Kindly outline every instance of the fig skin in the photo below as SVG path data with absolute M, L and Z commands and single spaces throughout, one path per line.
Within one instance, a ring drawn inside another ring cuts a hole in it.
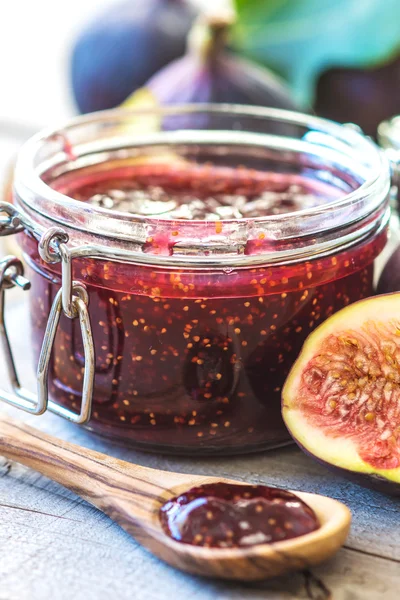
M 310 452 L 296 439 L 292 432 L 290 432 L 294 441 L 305 454 L 326 468 L 332 473 L 344 478 L 362 487 L 366 488 L 385 494 L 396 497 L 400 497 L 400 483 L 388 480 L 384 476 L 374 473 L 366 474 L 352 471 L 336 465 L 333 465 Z
M 173 60 L 183 55 L 185 51 L 187 34 L 198 12 L 197 8 L 187 0 L 126 0 L 99 15 L 82 31 L 73 49 L 71 60 L 71 75 L 72 89 L 77 106 L 82 114 L 115 107 L 123 102 L 133 91 L 142 86 L 153 74 Z
M 394 251 L 387 262 L 380 276 L 377 288 L 377 294 L 386 294 L 400 291 L 400 245 Z
M 169 64 L 151 77 L 144 87 L 156 105 L 167 105 L 191 103 L 224 103 L 265 106 L 298 111 L 299 107 L 294 101 L 289 90 L 280 79 L 270 71 L 248 60 L 242 59 L 228 49 L 229 30 L 234 21 L 234 15 L 229 13 L 220 15 L 207 17 L 203 15 L 196 20 L 188 36 L 188 47 L 185 55 Z M 126 106 L 135 106 L 135 100 L 141 100 L 140 90 L 125 102 Z
M 320 77 L 317 85 L 314 109 L 318 115 L 340 122 L 350 122 L 358 124 L 366 135 L 375 136 L 378 125 L 383 121 L 400 112 L 400 89 L 397 83 L 400 73 L 400 57 L 396 56 L 392 61 L 376 67 L 367 68 L 335 67 L 324 72 Z
M 381 323 L 385 325 L 395 322 L 400 322 L 400 293 L 391 293 L 361 300 L 337 312 L 312 332 L 305 342 L 298 358 L 291 369 L 282 391 L 282 414 L 285 424 L 294 440 L 305 453 L 337 474 L 363 486 L 394 496 L 400 496 L 400 466 L 387 469 L 377 467 L 363 459 L 358 452 L 363 443 L 357 439 L 357 424 L 354 429 L 355 435 L 346 437 L 339 432 L 333 435 L 325 431 L 315 422 L 315 416 L 306 413 L 304 407 L 299 406 L 299 400 L 302 396 L 302 377 L 312 360 L 326 348 L 330 336 L 345 336 L 349 334 L 354 336 L 364 327 Z M 392 429 L 400 427 L 400 421 L 395 423 L 380 412 L 379 417 L 386 418 Z M 374 445 L 373 430 L 370 440 Z M 375 431 L 377 442 L 380 433 Z M 385 333 L 377 338 L 381 341 Z M 349 423 L 350 428 L 355 426 Z
M 146 86 L 161 105 L 165 105 L 185 103 L 230 103 L 248 105 L 266 106 L 294 110 L 298 108 L 281 82 L 271 73 L 244 59 L 240 59 L 233 54 L 226 52 L 211 63 L 200 66 L 190 54 L 170 64 L 150 79 Z

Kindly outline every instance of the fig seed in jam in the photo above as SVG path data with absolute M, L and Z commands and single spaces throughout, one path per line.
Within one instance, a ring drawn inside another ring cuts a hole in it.
M 57 190 L 72 195 L 78 200 L 84 201 L 99 207 L 137 215 L 173 220 L 177 219 L 214 221 L 230 219 L 256 218 L 287 213 L 317 207 L 340 198 L 345 192 L 330 185 L 293 174 L 283 175 L 243 168 L 215 167 L 208 165 L 192 165 L 178 162 L 169 165 L 155 164 L 121 168 L 114 173 L 107 173 L 107 179 L 98 181 L 88 181 L 76 189 L 59 182 Z
M 221 548 L 247 547 L 262 544 L 278 542 L 295 538 L 317 530 L 320 526 L 318 519 L 313 510 L 295 494 L 281 489 L 260 485 L 244 485 L 219 482 L 193 488 L 177 497 L 172 498 L 160 508 L 160 518 L 163 529 L 167 535 L 180 542 L 204 547 Z

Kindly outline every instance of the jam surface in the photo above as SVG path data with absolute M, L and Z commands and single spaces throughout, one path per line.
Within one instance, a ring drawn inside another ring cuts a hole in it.
M 243 167 L 235 168 L 206 165 L 176 164 L 166 165 L 140 165 L 126 169 L 119 169 L 116 175 L 110 173 L 106 180 L 86 183 L 73 192 L 73 197 L 78 200 L 86 201 L 99 207 L 142 216 L 153 216 L 161 219 L 214 220 L 254 218 L 280 214 L 321 206 L 342 196 L 344 192 L 330 185 L 293 174 L 280 174 L 258 171 Z M 71 194 L 71 190 L 67 188 L 66 193 Z
M 90 428 L 98 433 L 110 436 L 139 448 L 179 453 L 228 454 L 279 446 L 291 439 L 281 419 L 280 402 L 282 385 L 308 334 L 330 315 L 345 306 L 373 293 L 373 260 L 385 244 L 386 237 L 384 233 L 338 254 L 286 265 L 270 265 L 229 270 L 166 268 L 146 265 L 102 261 L 97 259 L 73 259 L 73 278 L 86 286 L 96 354 L 94 398 Z M 80 408 L 84 365 L 84 355 L 79 322 L 61 315 L 49 372 L 49 392 L 54 401 L 77 412 Z M 51 306 L 60 285 L 60 266 L 43 263 L 38 254 L 36 241 L 23 233 L 21 239 L 32 282 L 31 306 L 33 343 L 38 358 Z M 126 192 L 126 177 L 119 181 L 104 169 L 82 179 L 78 177 L 58 182 L 55 188 L 87 202 L 102 190 Z M 210 189 L 219 185 L 219 193 L 251 197 L 260 193 L 258 176 L 230 169 L 229 189 L 223 189 L 216 179 L 206 185 L 197 171 L 192 173 L 190 193 L 197 187 L 196 197 L 210 197 Z M 267 178 L 275 194 L 283 194 L 287 202 L 293 182 L 289 176 L 263 173 L 263 191 Z M 172 181 L 168 170 L 152 173 L 164 190 L 177 187 L 176 170 Z M 147 185 L 156 184 L 146 166 Z M 187 177 L 180 180 L 188 187 Z
M 244 485 L 219 482 L 194 488 L 169 501 L 160 508 L 160 520 L 165 533 L 177 541 L 204 547 L 224 548 L 245 547 L 288 540 L 315 531 L 320 525 L 314 511 L 296 495 L 284 490 L 260 485 Z

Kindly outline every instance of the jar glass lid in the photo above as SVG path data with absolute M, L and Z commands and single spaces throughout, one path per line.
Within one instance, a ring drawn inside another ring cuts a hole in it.
M 390 173 L 387 159 L 374 143 L 351 128 L 309 115 L 275 109 L 222 105 L 190 105 L 157 110 L 137 111 L 114 110 L 81 117 L 57 128 L 40 133 L 25 144 L 20 153 L 16 169 L 15 188 L 16 203 L 39 231 L 54 223 L 67 229 L 72 245 L 80 245 L 84 241 L 130 250 L 140 262 L 153 261 L 211 264 L 214 257 L 241 264 L 280 260 L 287 256 L 295 257 L 298 251 L 314 256 L 324 249 L 354 242 L 376 225 L 385 212 L 390 183 Z M 76 182 L 97 178 L 97 183 L 111 172 L 119 171 L 161 162 L 171 167 L 181 181 L 185 172 L 191 184 L 208 172 L 215 190 L 215 176 L 224 173 L 225 182 L 240 175 L 244 181 L 260 178 L 311 182 L 327 192 L 324 201 L 308 206 L 299 206 L 293 211 L 245 214 L 239 217 L 228 208 L 223 219 L 189 217 L 179 218 L 173 206 L 170 214 L 159 214 L 143 189 L 138 211 L 115 210 L 115 204 L 104 202 L 89 202 L 78 199 Z

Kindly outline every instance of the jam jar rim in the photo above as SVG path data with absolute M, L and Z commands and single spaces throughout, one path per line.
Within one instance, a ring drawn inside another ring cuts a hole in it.
M 188 104 L 158 109 L 113 109 L 73 118 L 57 127 L 48 128 L 38 133 L 25 143 L 19 152 L 15 172 L 14 188 L 16 204 L 26 216 L 28 227 L 38 239 L 46 227 L 40 224 L 40 219 L 66 227 L 68 231 L 76 230 L 94 235 L 100 243 L 95 245 L 101 257 L 116 258 L 112 247 L 123 249 L 122 254 L 132 262 L 170 266 L 206 267 L 224 265 L 246 266 L 252 264 L 279 262 L 278 254 L 285 259 L 285 252 L 273 248 L 256 255 L 249 255 L 234 248 L 233 252 L 217 251 L 218 256 L 185 254 L 174 256 L 166 256 L 142 253 L 143 239 L 136 239 L 131 230 L 128 237 L 116 228 L 122 224 L 142 226 L 153 223 L 190 228 L 203 227 L 215 223 L 201 220 L 188 221 L 151 218 L 90 206 L 90 227 L 87 218 L 88 210 L 84 203 L 58 192 L 44 182 L 34 165 L 35 154 L 43 144 L 53 140 L 76 127 L 141 116 L 219 113 L 228 116 L 275 119 L 281 122 L 305 127 L 323 132 L 335 145 L 335 141 L 346 143 L 359 156 L 368 156 L 371 162 L 367 176 L 361 185 L 339 199 L 326 205 L 278 215 L 272 215 L 249 219 L 229 219 L 221 221 L 225 237 L 227 228 L 237 226 L 247 235 L 259 226 L 286 223 L 290 218 L 300 220 L 329 216 L 325 221 L 331 221 L 332 211 L 355 206 L 357 202 L 368 200 L 363 215 L 356 215 L 352 222 L 374 221 L 376 230 L 388 217 L 387 203 L 390 187 L 390 174 L 389 163 L 384 153 L 369 139 L 362 135 L 357 129 L 307 114 L 279 109 L 225 104 Z M 366 235 L 362 227 L 350 232 L 346 230 L 348 223 L 344 223 L 333 243 L 324 243 L 324 238 L 317 240 L 310 254 L 314 257 L 333 252 L 358 242 L 361 234 Z M 299 259 L 306 254 L 300 250 L 298 257 L 295 251 L 290 252 L 289 261 Z M 53 207 L 63 208 L 63 215 L 54 215 L 48 210 Z M 338 229 L 337 224 L 328 224 L 326 231 L 332 235 Z M 95 221 L 105 217 L 108 222 L 105 230 Z M 35 199 L 46 203 L 47 210 L 43 211 Z M 71 223 L 70 215 L 81 217 Z M 371 208 L 372 197 L 379 198 Z M 71 237 L 72 246 L 77 244 Z

